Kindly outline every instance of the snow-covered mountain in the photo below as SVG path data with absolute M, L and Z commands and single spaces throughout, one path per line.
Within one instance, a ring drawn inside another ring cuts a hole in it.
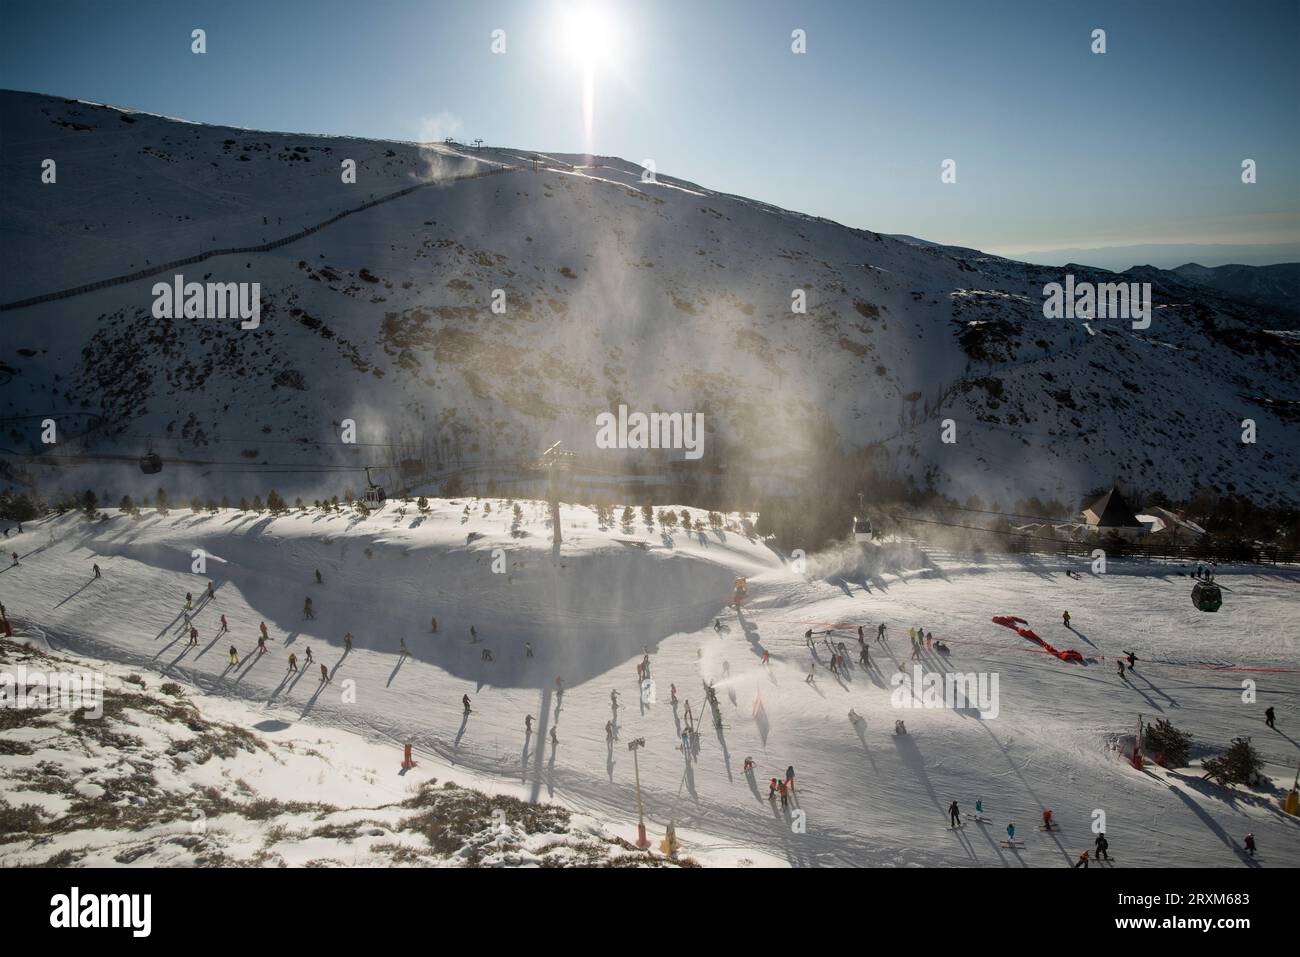
M 42 451 L 40 423 L 47 415 L 61 423 L 60 455 L 80 448 L 135 457 L 152 445 L 165 459 L 195 462 L 179 490 L 185 495 L 230 489 L 235 472 L 281 467 L 280 490 L 342 484 L 319 472 L 326 466 L 409 460 L 409 485 L 477 464 L 501 466 L 501 475 L 558 439 L 610 474 L 636 467 L 794 483 L 829 448 L 876 448 L 894 469 L 955 495 L 1048 494 L 1065 500 L 1118 477 L 1179 495 L 1203 484 L 1269 499 L 1291 498 L 1300 483 L 1300 425 L 1295 418 L 1300 347 L 1273 313 L 1218 290 L 1153 274 L 1151 327 L 1135 331 L 1127 319 L 1045 319 L 1045 285 L 1118 278 L 1089 268 L 1048 268 L 851 228 L 664 176 L 645 183 L 640 166 L 619 159 L 254 131 L 210 126 L 31 93 L 0 93 L 1 312 L 0 407 L 7 450 Z M 630 410 L 704 413 L 705 455 L 693 464 L 677 452 L 632 457 L 595 447 L 595 417 L 626 403 Z M 260 283 L 260 325 L 252 330 L 229 318 L 155 318 L 154 284 L 179 274 L 188 282 Z M 158 482 L 117 464 L 101 479 L 74 472 L 68 484 L 120 493 L 156 488 Z M 132 275 L 89 291 L 24 305 L 24 301 Z M 357 446 L 338 441 L 345 419 L 358 423 Z M 1257 444 L 1241 443 L 1244 418 L 1257 420 Z M 942 420 L 956 423 L 956 444 L 941 442 Z M 343 161 L 356 161 L 356 184 L 342 182 Z M 165 263 L 197 256 L 203 259 L 149 275 Z M 807 311 L 791 309 L 802 289 Z

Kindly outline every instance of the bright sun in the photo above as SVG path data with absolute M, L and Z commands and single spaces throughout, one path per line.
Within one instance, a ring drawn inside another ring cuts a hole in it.
M 605 5 L 595 2 L 576 2 L 565 5 L 560 16 L 559 25 L 562 45 L 566 58 L 586 69 L 593 69 L 597 64 L 611 61 L 617 41 L 617 34 Z

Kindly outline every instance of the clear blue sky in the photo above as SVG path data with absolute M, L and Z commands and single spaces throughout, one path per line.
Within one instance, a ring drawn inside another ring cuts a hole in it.
M 598 153 L 656 162 L 659 171 L 854 225 L 998 251 L 1158 242 L 1265 243 L 1300 240 L 1300 0 L 1129 0 L 1083 3 L 1064 0 L 908 0 L 781 3 L 773 0 L 596 0 L 615 42 L 603 44 L 594 70 L 595 116 L 590 145 Z M 95 2 L 0 0 L 0 86 L 97 100 L 200 121 L 257 128 L 414 139 L 445 135 L 534 149 L 579 152 L 587 146 L 578 58 L 561 40 L 564 0 L 356 0 L 258 0 Z M 1247 156 L 1259 163 L 1259 184 L 1241 186 L 1238 167 Z M 208 53 L 190 54 L 190 30 L 207 30 Z M 940 162 L 957 160 L 957 185 L 940 184 Z M 1106 29 L 1108 53 L 1090 53 L 1090 32 Z M 806 30 L 808 53 L 790 53 L 790 32 Z M 490 52 L 491 30 L 506 30 L 506 55 Z

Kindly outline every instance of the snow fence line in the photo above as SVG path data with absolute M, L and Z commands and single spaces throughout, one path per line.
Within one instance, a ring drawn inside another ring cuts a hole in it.
M 265 252 L 293 243 L 333 224 L 348 216 L 402 197 L 424 188 L 510 172 L 518 171 L 521 167 L 504 166 L 413 185 L 343 211 L 323 221 L 288 236 L 262 244 L 211 250 L 132 273 L 0 305 L 0 312 L 18 309 L 46 302 L 73 297 L 100 289 L 136 281 L 219 256 L 237 254 Z

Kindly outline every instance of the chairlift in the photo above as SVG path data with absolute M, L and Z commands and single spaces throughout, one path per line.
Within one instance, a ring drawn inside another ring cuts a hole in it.
M 865 509 L 863 503 L 863 496 L 859 493 L 858 500 L 859 507 L 858 514 L 853 517 L 853 540 L 857 543 L 870 543 L 873 539 L 873 530 L 871 522 L 864 515 Z
M 385 492 L 383 487 L 374 483 L 371 479 L 370 474 L 370 468 L 366 466 L 365 471 L 366 472 L 367 488 L 364 494 L 364 500 L 368 508 L 374 509 L 382 507 L 386 500 Z
M 151 448 L 139 459 L 139 466 L 142 472 L 146 474 L 158 474 L 162 469 L 162 460 L 158 454 Z

